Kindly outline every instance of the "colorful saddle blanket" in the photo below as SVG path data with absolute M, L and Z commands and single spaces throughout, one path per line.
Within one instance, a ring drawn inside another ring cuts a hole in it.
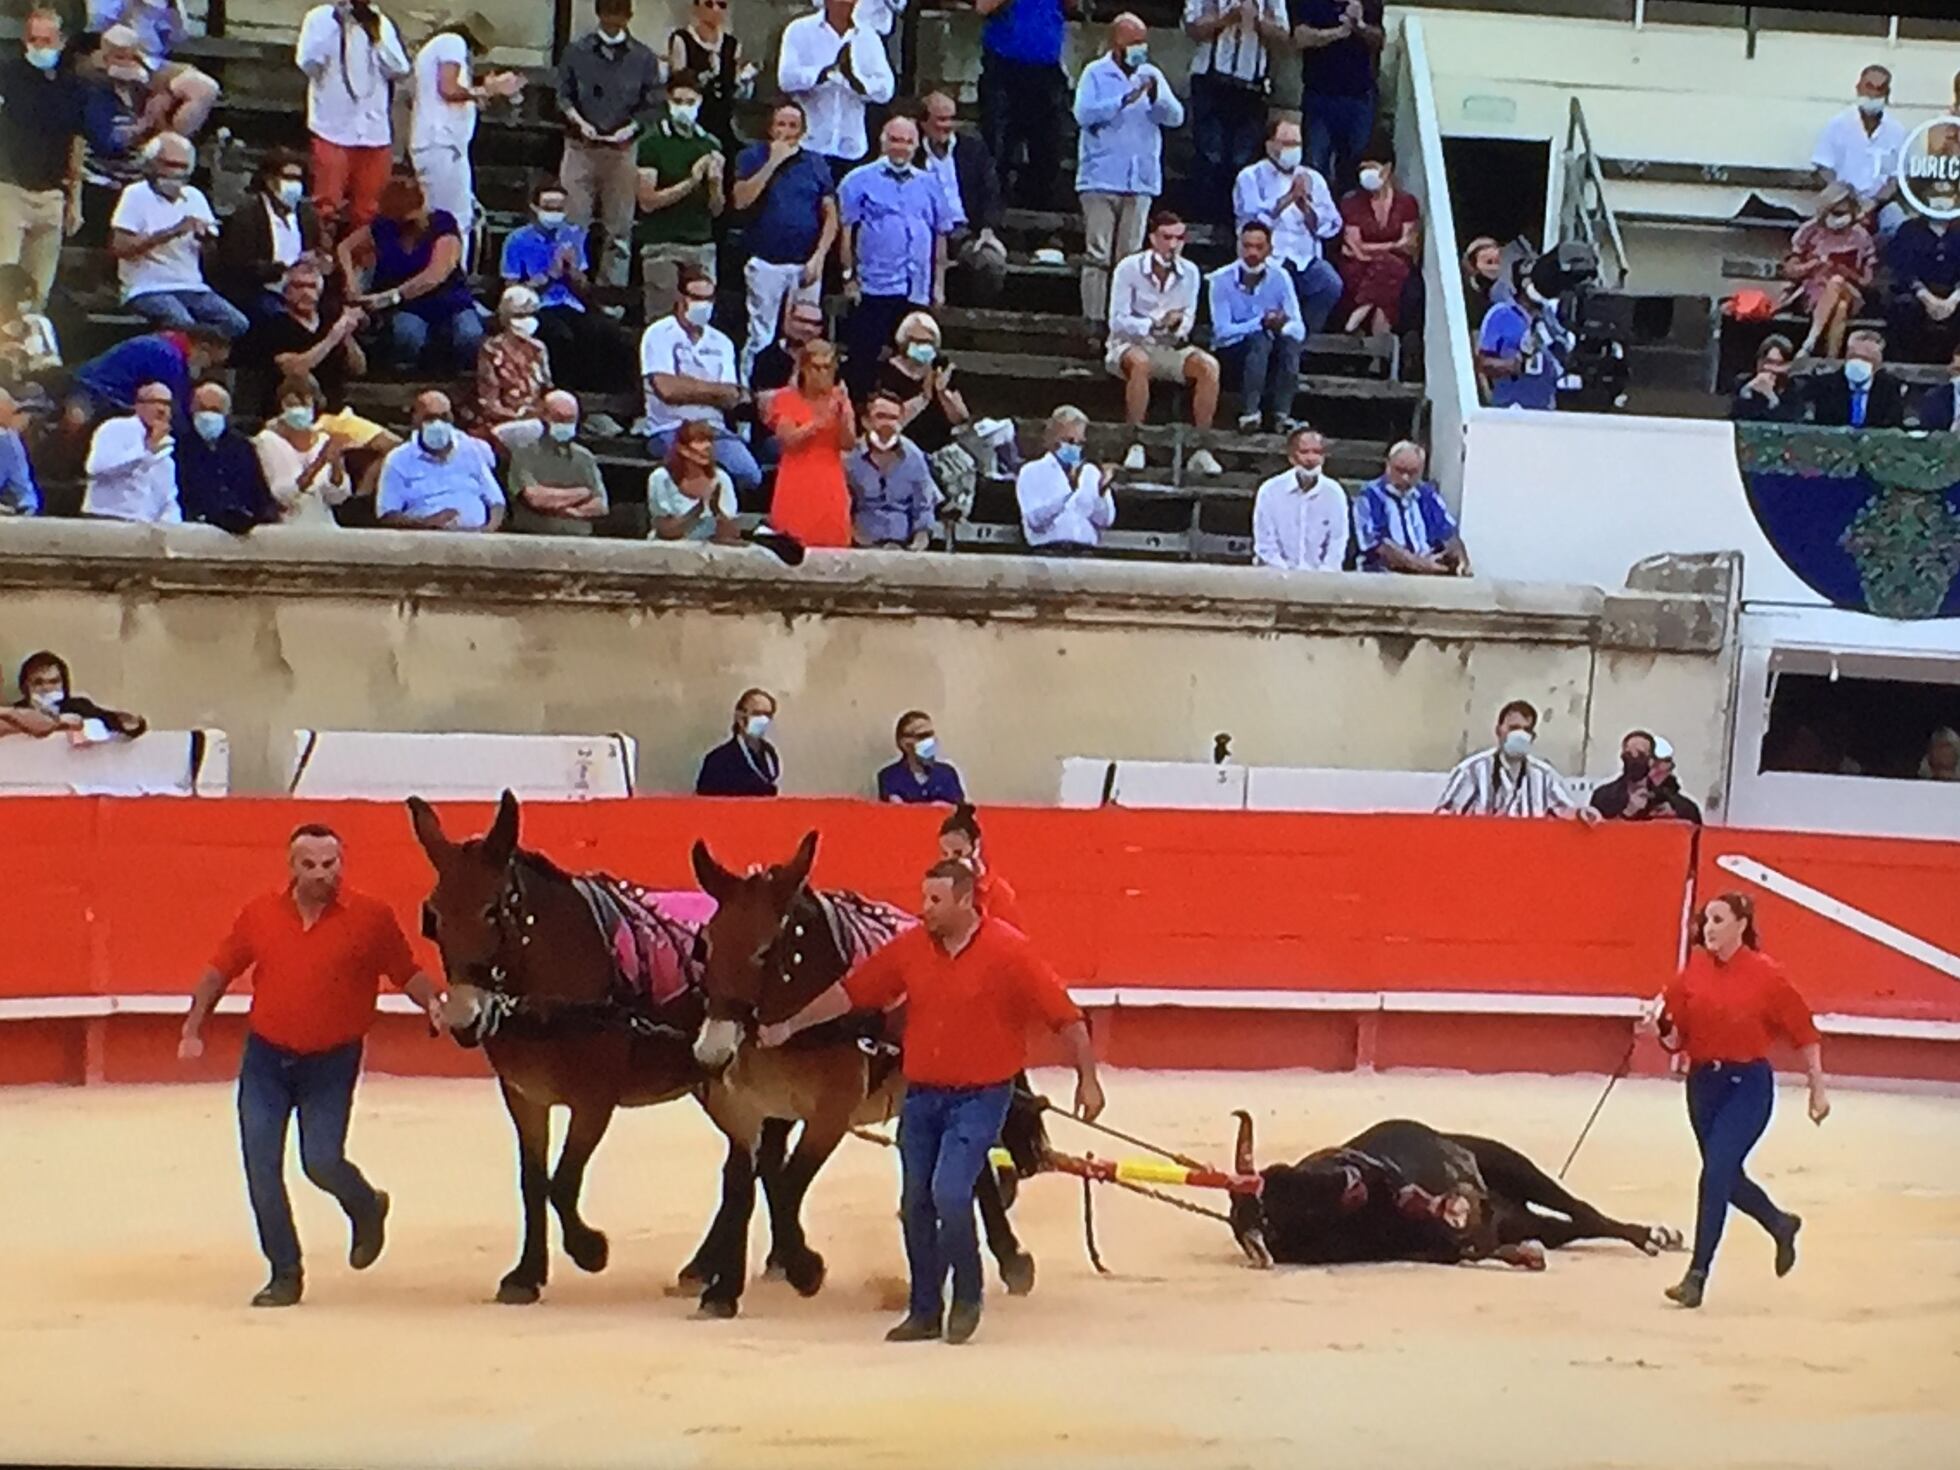
M 588 905 L 613 957 L 618 989 L 626 1000 L 655 1011 L 700 988 L 703 980 L 701 933 L 717 907 L 711 896 L 695 890 L 653 891 L 600 872 L 573 880 Z

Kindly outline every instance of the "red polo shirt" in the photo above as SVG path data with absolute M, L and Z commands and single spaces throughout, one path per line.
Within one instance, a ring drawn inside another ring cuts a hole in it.
M 909 930 L 862 962 L 844 981 L 846 992 L 856 1008 L 885 1009 L 903 999 L 907 1003 L 902 1068 L 909 1082 L 938 1087 L 981 1087 L 1007 1082 L 1025 1068 L 1028 1026 L 1037 1021 L 1056 1031 L 1083 1018 L 1057 975 L 1020 932 L 993 918 L 985 918 L 959 955 L 949 955 L 922 925 Z
M 1028 929 L 1018 905 L 1018 896 L 1008 881 L 989 870 L 978 875 L 975 886 L 977 906 L 988 916 L 998 919 L 1026 935 Z
M 384 975 L 400 987 L 418 970 L 407 941 L 392 911 L 379 901 L 344 889 L 309 928 L 304 925 L 290 888 L 248 902 L 212 959 L 210 966 L 229 981 L 253 968 L 250 1031 L 267 1042 L 295 1053 L 318 1054 L 362 1039 L 373 1023 L 380 979 Z
M 1706 948 L 1696 946 L 1684 970 L 1665 993 L 1664 1009 L 1682 1038 L 1682 1045 L 1692 1062 L 1746 1063 L 1767 1058 L 1773 1035 L 1780 1035 L 1799 1048 L 1820 1041 L 1808 1006 L 1776 962 L 1755 949 L 1742 948 L 1727 962 L 1718 961 Z

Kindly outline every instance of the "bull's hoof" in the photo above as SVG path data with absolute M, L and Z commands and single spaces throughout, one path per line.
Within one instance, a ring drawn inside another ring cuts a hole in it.
M 1031 1254 L 1020 1252 L 1000 1261 L 999 1267 L 1003 1285 L 1010 1296 L 1027 1296 L 1034 1290 L 1036 1272 L 1035 1261 Z
M 828 1272 L 823 1256 L 813 1250 L 805 1249 L 801 1254 L 793 1257 L 784 1266 L 784 1277 L 798 1294 L 806 1298 L 815 1296 L 822 1288 Z
M 580 1231 L 566 1233 L 565 1248 L 572 1261 L 582 1270 L 592 1274 L 603 1271 L 609 1262 L 609 1240 L 603 1232 L 589 1228 Z
M 496 1297 L 498 1303 L 508 1305 L 528 1305 L 537 1303 L 541 1296 L 541 1284 L 514 1274 L 505 1276 L 500 1283 Z
M 1251 1229 L 1238 1234 L 1237 1240 L 1251 1267 L 1260 1270 L 1271 1270 L 1276 1262 L 1261 1230 Z
M 1495 1253 L 1497 1259 L 1516 1268 L 1534 1271 L 1546 1270 L 1547 1261 L 1545 1248 L 1540 1241 L 1528 1240 L 1518 1244 L 1501 1246 Z
M 1638 1243 L 1646 1255 L 1655 1256 L 1662 1252 L 1678 1251 L 1685 1248 L 1685 1239 L 1681 1231 L 1666 1226 L 1654 1225 L 1646 1227 L 1645 1238 Z
M 734 1300 L 704 1298 L 700 1302 L 694 1315 L 696 1320 L 732 1320 L 738 1315 L 738 1302 Z

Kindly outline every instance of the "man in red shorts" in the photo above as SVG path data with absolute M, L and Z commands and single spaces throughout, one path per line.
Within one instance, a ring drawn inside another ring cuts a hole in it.
M 342 889 L 342 847 L 338 835 L 325 826 L 303 825 L 289 842 L 290 885 L 247 904 L 196 987 L 178 1051 L 182 1060 L 203 1055 L 202 1027 L 222 994 L 249 967 L 253 972 L 250 1020 L 239 1076 L 238 1109 L 248 1193 L 272 1278 L 252 1300 L 255 1307 L 291 1306 L 301 1299 L 303 1284 L 300 1249 L 283 1174 L 289 1119 L 298 1112 L 301 1164 L 309 1181 L 336 1197 L 352 1226 L 351 1267 L 364 1270 L 381 1254 L 389 1202 L 345 1156 L 345 1143 L 365 1036 L 373 1022 L 380 978 L 384 975 L 411 995 L 439 1030 L 441 992 L 417 967 L 396 917 L 381 901 Z

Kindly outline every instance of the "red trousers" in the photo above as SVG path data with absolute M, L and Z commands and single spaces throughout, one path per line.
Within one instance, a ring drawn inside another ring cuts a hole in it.
M 311 141 L 313 203 L 323 223 L 336 222 L 343 232 L 370 223 L 377 213 L 380 195 L 392 172 L 393 152 L 392 147 L 344 147 L 314 136 Z

